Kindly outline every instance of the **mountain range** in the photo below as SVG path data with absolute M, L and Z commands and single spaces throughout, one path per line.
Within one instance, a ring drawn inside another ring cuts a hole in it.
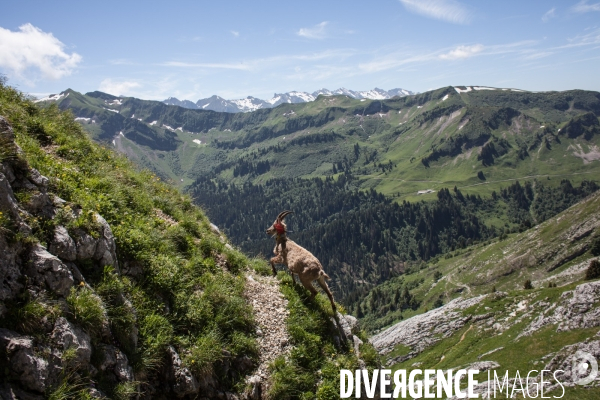
M 402 97 L 416 94 L 407 90 L 398 88 L 387 91 L 382 89 L 377 88 L 367 91 L 357 91 L 341 88 L 333 91 L 323 88 L 312 93 L 293 91 L 279 94 L 275 93 L 272 98 L 268 100 L 264 100 L 249 96 L 247 98 L 234 100 L 228 100 L 216 95 L 203 99 L 199 100 L 195 103 L 189 100 L 180 100 L 174 97 L 170 97 L 162 102 L 168 105 L 174 105 L 190 109 L 201 109 L 222 112 L 249 112 L 265 108 L 272 108 L 284 103 L 290 103 L 294 104 L 314 101 L 320 95 L 329 96 L 344 95 L 354 99 L 363 99 L 380 100 L 392 98 L 396 96 Z

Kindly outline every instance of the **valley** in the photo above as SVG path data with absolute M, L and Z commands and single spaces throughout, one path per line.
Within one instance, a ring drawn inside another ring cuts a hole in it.
M 296 212 L 288 218 L 292 238 L 315 253 L 332 278 L 331 287 L 348 312 L 358 317 L 385 365 L 394 369 L 478 367 L 480 382 L 486 382 L 488 371 L 501 374 L 538 368 L 554 369 L 571 364 L 573 351 L 580 349 L 600 357 L 597 334 L 598 284 L 583 278 L 600 245 L 598 177 L 600 162 L 600 93 L 580 91 L 538 93 L 471 86 L 444 88 L 416 95 L 382 100 L 354 99 L 342 96 L 320 96 L 311 103 L 287 104 L 248 113 L 223 113 L 191 109 L 94 92 L 83 95 L 69 90 L 54 102 L 62 109 L 70 109 L 94 139 L 127 154 L 129 159 L 188 192 L 235 245 L 258 260 L 269 257 L 273 244 L 263 231 L 283 208 Z M 584 389 L 570 385 L 565 399 L 595 398 L 598 389 Z M 485 383 L 478 390 L 485 394 Z

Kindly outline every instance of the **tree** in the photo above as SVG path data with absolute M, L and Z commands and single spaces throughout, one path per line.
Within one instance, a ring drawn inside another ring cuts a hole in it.
M 477 173 L 477 177 L 481 180 L 486 180 L 486 179 L 482 171 L 480 171 Z
M 586 274 L 585 279 L 588 280 L 600 278 L 600 262 L 596 259 L 591 261 L 587 270 L 586 269 Z
M 524 288 L 525 290 L 529 290 L 533 289 L 533 286 L 531 280 L 530 281 L 529 279 L 524 282 Z

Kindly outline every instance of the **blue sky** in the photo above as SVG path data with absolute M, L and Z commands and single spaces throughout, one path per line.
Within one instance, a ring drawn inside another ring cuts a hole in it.
M 539 91 L 577 89 L 600 90 L 600 0 L 544 1 L 391 0 L 371 1 L 178 1 L 66 1 L 56 2 L 20 0 L 4 4 L 0 16 L 0 74 L 7 76 L 9 84 L 34 95 L 57 93 L 67 88 L 83 92 L 102 90 L 113 94 L 160 100 L 172 96 L 193 101 L 216 94 L 229 99 L 251 96 L 267 99 L 274 94 L 294 90 L 312 92 L 323 87 L 331 89 L 342 87 L 357 90 L 402 88 L 420 92 L 448 85 L 479 85 Z

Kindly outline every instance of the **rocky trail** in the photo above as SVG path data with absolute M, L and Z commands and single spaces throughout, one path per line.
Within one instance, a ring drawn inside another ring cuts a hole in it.
M 291 347 L 290 341 L 285 322 L 288 316 L 287 301 L 279 289 L 279 284 L 276 278 L 248 274 L 247 278 L 245 295 L 252 306 L 257 324 L 257 332 L 260 355 L 258 368 L 253 376 L 247 380 L 253 385 L 252 398 L 260 398 L 260 393 L 265 393 L 269 385 L 269 376 L 268 367 L 270 363 L 280 355 L 288 353 Z

